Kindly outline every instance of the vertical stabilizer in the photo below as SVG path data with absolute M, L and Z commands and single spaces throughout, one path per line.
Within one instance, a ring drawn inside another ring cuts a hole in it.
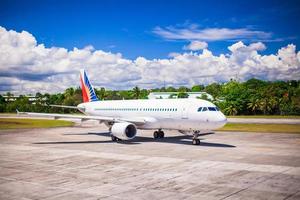
M 89 102 L 98 101 L 98 99 L 94 90 L 94 89 L 90 83 L 90 82 L 84 69 L 81 69 L 80 72 L 80 79 L 82 92 L 83 102 Z

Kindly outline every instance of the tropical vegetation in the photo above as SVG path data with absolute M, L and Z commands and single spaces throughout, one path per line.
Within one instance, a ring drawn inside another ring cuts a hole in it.
M 104 88 L 94 88 L 99 99 L 106 100 L 137 99 L 147 99 L 150 92 L 178 92 L 177 98 L 184 98 L 188 97 L 187 92 L 197 92 L 202 91 L 212 95 L 214 98 L 213 102 L 227 115 L 300 115 L 300 81 L 276 81 L 272 82 L 255 79 L 250 79 L 249 81 L 243 82 L 232 80 L 226 83 L 213 83 L 206 86 L 202 85 L 195 85 L 190 88 L 182 86 L 178 88 L 172 87 L 166 87 L 151 89 L 142 89 L 137 86 L 129 90 L 111 90 Z M 46 94 L 36 93 L 35 96 L 35 100 L 31 102 L 28 96 L 20 95 L 15 101 L 9 98 L 14 96 L 9 92 L 0 96 L 0 112 L 15 112 L 16 108 L 21 111 L 44 112 L 75 112 L 74 110 L 68 109 L 57 108 L 46 106 L 51 104 L 62 105 L 69 105 L 74 106 L 82 102 L 81 92 L 81 88 L 68 88 L 62 93 L 52 94 L 44 93 Z M 207 99 L 207 95 L 204 95 L 200 98 Z M 6 98 L 3 97 L 5 94 Z

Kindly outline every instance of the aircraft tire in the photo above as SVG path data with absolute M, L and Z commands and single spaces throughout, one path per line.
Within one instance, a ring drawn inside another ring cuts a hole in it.
M 111 136 L 111 140 L 114 141 L 114 142 L 120 140 L 118 138 L 112 135 Z
M 159 133 L 159 138 L 164 138 L 164 133 L 165 132 L 161 131 Z
M 193 139 L 192 142 L 193 145 L 200 145 L 200 140 L 198 139 Z
M 156 130 L 153 134 L 154 139 L 158 139 L 160 136 L 159 132 L 157 131 Z

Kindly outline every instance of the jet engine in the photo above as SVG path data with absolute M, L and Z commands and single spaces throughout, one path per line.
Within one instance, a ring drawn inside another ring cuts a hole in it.
M 111 134 L 116 137 L 123 140 L 127 140 L 132 139 L 136 136 L 137 130 L 136 126 L 134 124 L 126 122 L 122 122 L 120 123 L 114 123 L 111 128 Z

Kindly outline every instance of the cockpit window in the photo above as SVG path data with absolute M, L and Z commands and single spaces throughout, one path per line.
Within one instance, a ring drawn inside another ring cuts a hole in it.
M 211 111 L 216 111 L 216 108 L 214 107 L 208 107 L 208 110 Z
M 218 107 L 199 107 L 198 110 L 198 112 L 212 111 L 220 111 Z

